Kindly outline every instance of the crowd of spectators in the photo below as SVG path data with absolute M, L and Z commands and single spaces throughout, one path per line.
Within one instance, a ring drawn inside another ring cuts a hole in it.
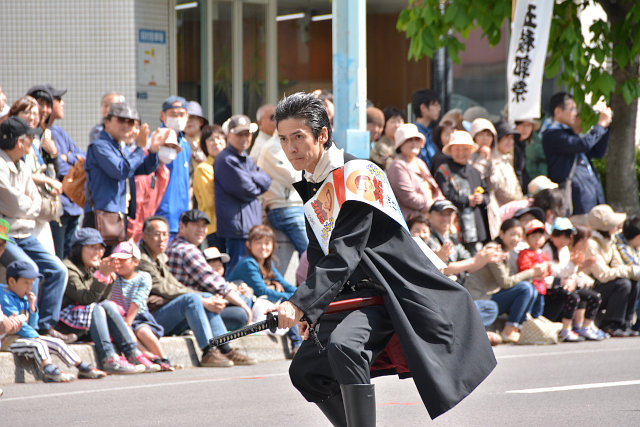
M 302 178 L 285 156 L 278 136 L 273 104 L 258 108 L 255 123 L 247 115 L 234 115 L 223 124 L 209 124 L 197 102 L 172 95 L 161 104 L 160 126 L 154 130 L 119 93 L 109 92 L 100 100 L 101 122 L 89 131 L 85 153 L 62 128 L 65 92 L 47 84 L 32 86 L 25 95 L 0 110 L 0 263 L 7 269 L 3 288 L 1 332 L 19 339 L 5 339 L 2 348 L 37 359 L 47 381 L 69 381 L 75 378 L 50 364 L 48 350 L 65 353 L 67 344 L 78 340 L 93 341 L 103 370 L 110 375 L 174 370 L 158 339 L 191 331 L 203 353 L 200 365 L 218 367 L 257 363 L 254 359 L 227 344 L 209 348 L 211 338 L 259 319 L 272 304 L 288 299 L 295 291 L 274 265 L 275 231 L 281 232 L 301 256 L 308 245 L 302 200 L 291 185 Z M 542 127 L 537 117 L 512 123 L 507 116 L 497 120 L 481 107 L 443 112 L 436 92 L 424 88 L 411 96 L 413 122 L 397 107 L 367 107 L 367 128 L 370 133 L 370 160 L 385 171 L 412 234 L 424 241 L 444 264 L 441 272 L 464 285 L 475 299 L 492 344 L 518 341 L 521 324 L 529 317 L 544 315 L 563 324 L 559 339 L 566 341 L 637 335 L 640 328 L 636 313 L 640 274 L 640 218 L 616 213 L 606 203 L 599 176 L 590 159 L 605 155 L 609 139 L 610 109 L 603 111 L 596 126 L 583 136 L 575 132 L 576 104 L 566 92 L 551 97 L 550 116 Z M 79 377 L 99 377 L 104 374 L 68 353 L 63 360 L 79 367 Z M 302 341 L 296 327 L 282 333 L 290 337 L 293 356 Z M 331 92 L 315 91 L 333 118 Z M 507 315 L 500 334 L 490 332 L 499 314 Z

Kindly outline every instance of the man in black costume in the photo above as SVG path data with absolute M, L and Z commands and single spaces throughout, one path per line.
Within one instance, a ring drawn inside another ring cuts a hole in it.
M 402 377 L 412 377 L 430 416 L 435 418 L 457 404 L 488 376 L 496 362 L 478 313 L 467 291 L 441 274 L 430 262 L 409 234 L 385 175 L 370 162 L 357 159 L 337 148 L 331 138 L 331 126 L 323 103 L 310 94 L 296 93 L 281 100 L 276 109 L 277 128 L 283 149 L 295 169 L 304 171 L 302 180 L 294 185 L 305 203 L 306 225 L 310 243 L 308 249 L 309 270 L 307 279 L 289 300 L 276 307 L 279 327 L 290 327 L 300 322 L 301 334 L 315 338 L 306 340 L 294 358 L 290 368 L 291 381 L 308 401 L 315 403 L 335 426 L 375 426 L 375 397 L 371 377 L 395 373 Z M 333 314 L 323 314 L 332 301 L 382 295 L 384 304 Z M 331 211 L 320 217 L 312 206 L 318 194 L 328 187 L 336 198 Z M 350 179 L 366 174 L 376 186 L 373 197 L 364 193 Z

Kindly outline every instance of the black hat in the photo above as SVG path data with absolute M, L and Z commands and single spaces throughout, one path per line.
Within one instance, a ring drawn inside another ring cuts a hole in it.
M 140 117 L 137 111 L 128 104 L 123 102 L 124 103 L 112 103 L 109 108 L 107 115 L 107 117 L 117 117 L 127 119 L 140 120 Z
M 54 96 L 50 89 L 48 85 L 35 85 L 28 89 L 26 94 L 36 99 L 36 100 L 43 99 L 48 102 L 53 103 Z
M 47 84 L 45 85 L 54 98 L 61 98 L 67 91 L 67 89 L 55 89 L 51 84 Z
M 546 218 L 545 219 L 545 214 L 543 210 L 538 207 L 532 206 L 530 207 L 518 209 L 513 216 L 514 218 L 518 219 L 522 216 L 526 214 L 530 214 L 534 216 L 536 219 L 544 223 Z
M 502 120 L 494 124 L 496 129 L 497 135 L 498 140 L 505 136 L 510 135 L 514 135 L 516 142 L 520 137 L 520 133 L 512 127 L 507 121 Z
M 209 224 L 211 222 L 207 214 L 197 209 L 193 209 L 188 211 L 183 212 L 180 217 L 180 222 L 185 224 L 191 222 L 195 222 L 201 220 L 205 220 Z
M 457 213 L 459 211 L 451 201 L 444 199 L 440 199 L 442 200 L 436 200 L 432 205 L 429 211 L 430 213 L 433 212 L 441 212 L 448 209 L 452 209 L 453 211 Z
M 0 147 L 8 147 L 12 145 L 15 140 L 24 135 L 33 135 L 33 130 L 28 125 L 25 120 L 17 116 L 13 116 L 6 119 L 0 126 Z

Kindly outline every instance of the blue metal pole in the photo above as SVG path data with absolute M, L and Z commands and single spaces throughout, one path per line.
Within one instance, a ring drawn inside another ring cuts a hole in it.
M 366 129 L 366 93 L 367 79 L 366 56 L 366 0 L 333 0 L 332 4 L 333 52 L 333 91 L 335 107 L 334 126 L 334 139 L 339 147 L 360 158 L 369 158 L 369 133 Z

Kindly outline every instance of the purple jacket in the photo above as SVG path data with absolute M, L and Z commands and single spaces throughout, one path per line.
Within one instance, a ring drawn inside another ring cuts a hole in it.
M 254 226 L 262 223 L 262 217 L 261 204 L 257 197 L 267 191 L 272 181 L 271 177 L 259 168 L 246 153 L 239 153 L 229 145 L 215 158 L 214 166 L 215 174 L 214 182 L 216 215 L 217 219 L 217 236 L 224 238 L 247 238 L 250 229 Z

